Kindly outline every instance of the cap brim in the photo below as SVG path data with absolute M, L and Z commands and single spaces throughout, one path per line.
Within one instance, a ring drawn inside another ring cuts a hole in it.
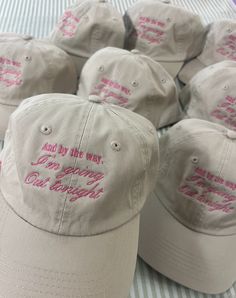
M 17 215 L 6 203 L 0 191 L 0 282 L 1 296 L 9 298 L 24 297 L 38 298 L 65 297 L 101 298 L 110 297 L 114 298 L 127 297 L 131 286 L 135 268 L 137 252 L 139 221 L 139 215 L 126 224 L 116 229 L 106 233 L 89 237 L 81 237 L 61 236 L 49 233 L 32 226 Z
M 2 140 L 4 139 L 6 130 L 8 126 L 9 119 L 11 114 L 16 110 L 17 106 L 6 105 L 0 104 L 0 140 Z
M 158 61 L 165 69 L 170 75 L 173 78 L 175 78 L 179 72 L 182 66 L 183 66 L 183 62 L 170 62 L 162 61 Z
M 187 287 L 204 293 L 213 294 L 221 293 L 230 288 L 236 279 L 236 253 L 236 236 L 213 236 L 199 233 L 189 229 L 177 221 L 165 208 L 155 194 L 152 194 L 147 201 L 141 214 L 140 227 L 139 254 L 143 260 L 156 270 L 173 280 Z
M 190 80 L 200 71 L 206 67 L 203 63 L 202 63 L 197 58 L 190 61 L 191 62 L 186 63 L 180 71 L 178 75 L 178 79 L 185 84 L 189 83 Z

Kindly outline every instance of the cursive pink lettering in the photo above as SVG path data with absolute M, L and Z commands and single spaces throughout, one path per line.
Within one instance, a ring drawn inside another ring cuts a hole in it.
M 179 192 L 183 194 L 189 198 L 197 201 L 207 206 L 209 212 L 213 211 L 220 210 L 225 213 L 230 213 L 235 208 L 231 204 L 236 202 L 236 195 L 229 193 L 229 189 L 234 190 L 236 189 L 236 184 L 230 181 L 225 180 L 221 177 L 217 176 L 202 168 L 198 167 L 194 169 L 194 174 L 187 177 L 185 180 L 184 184 L 180 185 Z M 217 195 L 219 201 L 215 201 Z M 214 196 L 214 200 L 211 196 L 212 193 Z
M 73 15 L 71 11 L 66 11 L 61 20 L 59 24 L 59 29 L 63 34 L 63 36 L 70 38 L 74 36 L 76 32 L 79 21 L 80 23 L 80 18 L 77 18 L 77 17 Z
M 44 165 L 45 168 L 51 170 L 55 170 L 55 171 L 59 169 L 60 169 L 60 164 L 57 162 L 52 161 L 49 159 L 53 159 L 57 156 L 53 155 L 47 154 L 49 155 L 46 155 L 40 156 L 36 162 L 31 162 L 32 167 L 33 166 Z
M 43 151 L 54 152 L 54 154 L 57 150 L 57 144 L 49 144 L 47 143 L 43 145 L 42 149 Z
M 25 179 L 25 184 L 32 184 L 34 186 L 42 188 L 45 188 L 50 180 L 50 178 L 49 177 L 45 179 L 40 178 L 40 176 L 38 172 L 32 172 L 28 174 Z
M 57 179 L 61 179 L 68 175 L 73 174 L 73 175 L 77 175 L 83 177 L 87 177 L 91 179 L 87 182 L 87 185 L 90 185 L 94 183 L 103 179 L 104 178 L 104 174 L 99 172 L 96 172 L 92 170 L 88 169 L 88 167 L 85 169 L 76 168 L 70 167 L 66 167 L 68 168 L 64 168 L 62 172 L 56 176 Z
M 60 182 L 62 181 L 60 180 L 58 181 L 56 181 L 51 187 L 50 185 L 50 190 L 52 191 L 70 194 L 72 195 L 70 202 L 73 202 L 83 197 L 87 197 L 93 199 L 98 199 L 101 195 L 103 192 L 103 188 L 98 189 L 96 188 L 100 185 L 98 184 L 94 185 L 91 189 L 87 189 L 80 187 L 75 187 L 64 185 Z

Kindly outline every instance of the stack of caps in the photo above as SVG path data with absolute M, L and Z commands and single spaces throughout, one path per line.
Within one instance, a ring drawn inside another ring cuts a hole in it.
M 137 2 L 127 10 L 123 18 L 112 5 L 102 0 L 86 0 L 77 2 L 67 9 L 50 36 L 50 42 L 35 40 L 28 36 L 0 35 L 0 93 L 1 115 L 0 128 L 4 136 L 10 114 L 20 105 L 10 118 L 3 151 L 0 156 L 0 289 L 3 296 L 9 298 L 32 296 L 45 298 L 55 296 L 61 297 L 120 298 L 127 297 L 134 273 L 138 245 L 139 215 L 147 196 L 150 195 L 141 218 L 141 230 L 139 242 L 139 254 L 152 267 L 183 285 L 207 293 L 219 293 L 230 287 L 236 278 L 236 271 L 234 267 L 236 243 L 235 229 L 236 175 L 234 168 L 236 130 L 235 109 L 236 96 L 233 79 L 236 71 L 236 62 L 222 60 L 235 60 L 235 22 L 225 21 L 214 23 L 206 29 L 198 16 L 182 8 L 152 0 Z M 200 71 L 181 92 L 180 101 L 187 116 L 201 119 L 186 119 L 173 126 L 160 140 L 160 151 L 155 129 L 175 123 L 183 117 L 179 105 L 177 89 L 174 80 L 182 67 L 179 77 L 185 84 Z M 78 85 L 77 96 L 60 93 L 75 93 Z M 36 94 L 40 95 L 21 101 L 26 98 Z M 228 271 L 221 275 L 226 265 Z M 81 79 L 77 85 L 77 75 Z M 204 120 L 220 122 L 216 124 Z

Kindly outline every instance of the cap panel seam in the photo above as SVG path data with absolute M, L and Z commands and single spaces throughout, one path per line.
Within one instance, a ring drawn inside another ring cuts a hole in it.
M 91 105 L 91 106 L 87 114 L 85 122 L 81 136 L 78 149 L 79 148 L 80 148 L 85 132 L 86 127 L 87 127 L 88 120 L 94 106 L 95 105 Z M 66 206 L 68 195 L 67 193 L 66 196 L 64 200 L 64 203 L 62 211 L 61 216 L 59 223 L 58 231 L 59 235 L 63 224 L 64 217 Z M 69 186 L 71 186 L 71 184 L 73 173 L 72 173 L 70 177 Z M 77 162 L 77 161 L 76 157 L 74 163 L 73 167 L 75 167 Z M 78 136 L 77 134 L 76 139 L 77 141 Z M 76 140 L 74 146 L 74 148 L 76 144 Z

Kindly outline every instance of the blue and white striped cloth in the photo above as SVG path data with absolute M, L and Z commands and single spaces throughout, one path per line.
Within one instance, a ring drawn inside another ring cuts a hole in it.
M 65 8 L 74 2 L 74 0 L 0 0 L 0 32 L 11 32 L 29 34 L 39 38 L 48 36 L 57 21 L 62 14 Z M 223 294 L 215 295 L 207 295 L 196 292 L 179 285 L 156 272 L 146 265 L 142 260 L 138 258 L 134 280 L 130 293 L 130 298 L 236 298 L 236 285 Z M 186 8 L 202 16 L 203 20 L 206 24 L 213 21 L 227 18 L 236 19 L 236 13 L 231 6 L 228 0 L 172 0 L 172 3 Z M 122 13 L 136 0 L 110 0 L 118 9 Z M 0 151 L 3 144 L 0 140 Z
M 5 32 L 12 31 L 10 32 L 29 34 L 39 38 L 47 36 L 51 31 L 64 10 L 67 7 L 76 0 L 4 0 L 0 0 L 0 31 Z M 230 0 L 172 0 L 172 3 L 186 8 L 202 16 L 205 23 L 208 23 L 215 20 L 225 18 L 236 18 L 236 13 L 230 4 Z M 134 0 L 110 0 L 122 14 L 123 12 L 136 1 Z

